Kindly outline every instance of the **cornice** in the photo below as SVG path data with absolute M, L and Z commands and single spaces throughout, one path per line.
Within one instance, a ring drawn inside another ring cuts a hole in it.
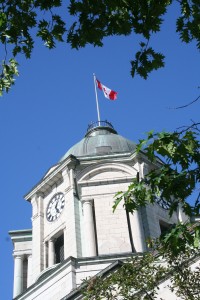
M 72 155 L 71 155 L 67 158 L 50 172 L 50 173 L 44 176 L 28 193 L 24 195 L 25 200 L 30 201 L 34 194 L 35 195 L 37 193 L 43 193 L 51 187 L 57 182 L 62 179 L 62 172 L 66 167 L 69 169 L 74 168 L 79 162 L 79 160 L 75 157 Z

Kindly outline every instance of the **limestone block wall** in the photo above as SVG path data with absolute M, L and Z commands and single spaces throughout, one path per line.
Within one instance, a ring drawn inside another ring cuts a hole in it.
M 72 261 L 68 261 L 58 269 L 57 268 L 53 274 L 47 274 L 47 276 L 44 275 L 44 278 L 39 278 L 37 282 L 28 289 L 22 295 L 18 296 L 17 300 L 41 300 L 45 299 L 52 300 L 59 300 L 71 291 L 76 287 L 76 283 L 74 279 L 73 272 L 74 274 L 74 268 L 73 263 L 70 262 Z
M 96 225 L 98 245 L 98 252 L 100 255 L 105 254 L 118 253 L 127 252 L 131 252 L 131 248 L 128 229 L 126 215 L 126 213 L 123 207 L 123 203 L 120 203 L 114 214 L 112 208 L 113 204 L 114 194 L 105 195 L 105 190 L 103 195 L 95 197 L 94 203 L 96 220 Z
M 33 281 L 34 283 L 42 271 L 54 264 L 54 242 L 60 235 L 64 235 L 64 258 L 71 256 L 77 257 L 82 255 L 81 240 L 81 233 L 80 218 L 81 206 L 80 202 L 74 193 L 73 180 L 70 180 L 68 172 L 65 170 L 63 173 L 63 180 L 56 184 L 45 194 L 38 195 L 36 194 L 33 196 L 31 201 L 33 208 L 32 224 L 33 230 Z M 54 222 L 49 222 L 46 217 L 46 212 L 49 202 L 54 195 L 59 192 L 63 193 L 65 198 L 65 206 L 60 216 Z M 70 176 L 73 178 L 73 172 Z
M 177 223 L 178 219 L 176 212 L 170 219 L 168 214 L 168 210 L 164 209 L 157 204 L 148 206 L 140 209 L 139 211 L 129 215 L 131 227 L 131 233 L 129 228 L 128 230 L 127 216 L 122 203 L 121 202 L 114 214 L 112 208 L 115 194 L 119 191 L 126 191 L 133 178 L 137 176 L 137 172 L 141 172 L 142 176 L 144 176 L 144 165 L 147 170 L 147 164 L 134 163 L 133 165 L 116 162 L 117 163 L 108 163 L 92 165 L 81 170 L 80 174 L 77 175 L 81 201 L 85 201 L 85 199 L 93 200 L 94 214 L 97 245 L 97 250 L 98 254 L 106 254 L 127 252 L 132 251 L 130 239 L 130 234 L 132 237 L 135 250 L 139 252 L 147 250 L 146 241 L 149 237 L 158 237 L 161 233 L 161 222 L 165 224 L 170 224 Z M 88 236 L 83 231 L 83 240 L 86 241 Z M 83 250 L 83 256 L 85 255 L 84 248 Z
M 77 248 L 76 237 L 75 230 L 76 232 L 75 223 L 75 218 L 77 217 L 77 213 L 75 213 L 76 207 L 77 206 L 75 196 L 74 198 L 73 191 L 69 189 L 66 193 L 63 189 L 57 189 L 57 192 L 63 192 L 65 199 L 65 205 L 63 210 L 59 218 L 52 222 L 47 221 L 46 217 L 45 215 L 44 226 L 44 242 L 48 243 L 49 240 L 52 239 L 56 238 L 58 234 L 60 234 L 65 231 L 65 258 L 66 258 L 71 255 L 76 257 L 77 255 Z M 46 211 L 49 202 L 55 193 L 56 192 L 52 192 L 45 200 L 44 204 L 45 210 Z
M 118 261 L 125 261 L 128 257 L 128 255 L 112 255 L 108 256 L 104 256 L 100 257 L 76 259 L 71 257 L 64 262 L 60 265 L 58 265 L 53 269 L 43 273 L 36 283 L 29 287 L 27 291 L 17 297 L 16 300 L 41 300 L 45 299 L 52 300 L 58 300 L 65 299 L 66 296 L 75 289 L 82 283 L 84 279 L 94 276 L 101 271 L 105 270 L 108 267 L 112 269 L 112 264 Z M 166 280 L 162 281 L 159 285 L 158 293 L 156 299 L 161 299 L 166 300 L 170 299 L 175 300 L 181 300 L 181 298 L 176 296 L 175 292 L 171 292 L 169 288 L 170 282 L 170 278 L 166 278 Z M 75 294 L 71 299 L 83 299 L 79 293 Z M 199 266 L 199 260 L 194 262 L 191 266 L 192 269 Z
M 63 298 L 76 288 L 82 283 L 84 279 L 94 276 L 101 271 L 112 264 L 118 259 L 123 260 L 127 259 L 128 255 L 120 256 L 106 256 L 90 258 L 82 258 L 78 259 L 70 257 L 65 261 L 61 264 L 56 265 L 48 270 L 42 272 L 35 284 L 31 286 L 22 294 L 17 297 L 16 300 L 52 300 L 60 300 Z
M 114 196 L 119 191 L 126 191 L 133 177 L 136 176 L 136 170 L 128 166 L 119 163 L 115 164 L 108 163 L 107 165 L 91 166 L 82 171 L 81 176 L 78 176 L 78 183 L 80 192 L 80 196 L 82 203 L 87 199 L 93 200 L 94 218 L 94 223 L 97 247 L 97 254 L 101 255 L 104 254 L 108 254 L 128 252 L 132 252 L 130 241 L 130 233 L 128 229 L 126 211 L 124 210 L 123 203 L 119 204 L 115 212 L 113 213 Z M 87 243 L 87 229 L 83 230 L 83 234 L 84 246 Z M 83 250 L 83 257 L 88 252 Z M 83 219 L 84 217 L 84 209 L 83 211 Z
M 146 239 L 150 238 L 148 237 L 156 238 L 160 236 L 161 232 L 161 228 L 160 224 L 163 223 L 167 225 L 174 224 L 178 222 L 178 217 L 177 213 L 173 213 L 172 217 L 169 216 L 168 210 L 165 209 L 156 204 L 152 205 L 149 205 L 143 208 L 141 208 L 141 213 L 144 230 L 145 238 Z

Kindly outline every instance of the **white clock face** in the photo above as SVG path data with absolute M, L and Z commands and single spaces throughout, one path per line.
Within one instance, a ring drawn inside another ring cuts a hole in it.
M 64 195 L 63 193 L 56 193 L 51 199 L 47 207 L 46 213 L 46 217 L 49 222 L 52 222 L 56 220 L 60 215 L 63 209 L 65 204 L 65 200 Z

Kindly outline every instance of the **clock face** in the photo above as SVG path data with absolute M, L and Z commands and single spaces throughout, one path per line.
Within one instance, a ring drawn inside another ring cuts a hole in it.
M 47 207 L 46 213 L 46 217 L 49 222 L 52 222 L 56 220 L 60 215 L 63 209 L 65 204 L 65 200 L 64 195 L 63 193 L 56 193 L 51 199 Z

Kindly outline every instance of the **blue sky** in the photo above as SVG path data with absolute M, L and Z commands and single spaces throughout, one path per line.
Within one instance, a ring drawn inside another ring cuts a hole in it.
M 113 102 L 106 99 L 100 91 L 98 91 L 101 120 L 107 120 L 111 122 L 120 135 L 134 141 L 145 137 L 145 133 L 153 129 L 159 131 L 164 129 L 170 131 L 180 126 L 189 124 L 191 119 L 198 122 L 200 105 L 198 102 L 186 109 L 174 110 L 168 108 L 186 104 L 199 96 L 199 54 L 194 44 L 188 45 L 183 44 L 176 38 L 174 17 L 176 12 L 171 9 L 167 19 L 163 26 L 163 32 L 152 39 L 151 44 L 157 51 L 163 51 L 166 55 L 166 67 L 156 72 L 152 73 L 147 81 L 137 77 L 132 79 L 130 75 L 130 60 L 134 58 L 134 54 L 138 47 L 137 43 L 138 39 L 133 36 L 127 37 L 115 37 L 105 39 L 103 48 L 96 48 L 89 46 L 78 51 L 70 49 L 69 45 L 59 45 L 56 50 L 50 51 L 37 42 L 31 61 L 20 58 L 20 75 L 11 91 L 0 99 L 0 130 L 1 152 L 0 160 L 1 172 L 1 204 L 0 235 L 0 295 L 3 300 L 12 299 L 13 271 L 12 245 L 7 231 L 31 228 L 31 205 L 22 198 L 41 178 L 50 166 L 56 163 L 70 147 L 83 138 L 89 123 L 97 120 L 93 75 L 94 71 L 97 77 L 102 83 L 118 92 L 118 100 Z

